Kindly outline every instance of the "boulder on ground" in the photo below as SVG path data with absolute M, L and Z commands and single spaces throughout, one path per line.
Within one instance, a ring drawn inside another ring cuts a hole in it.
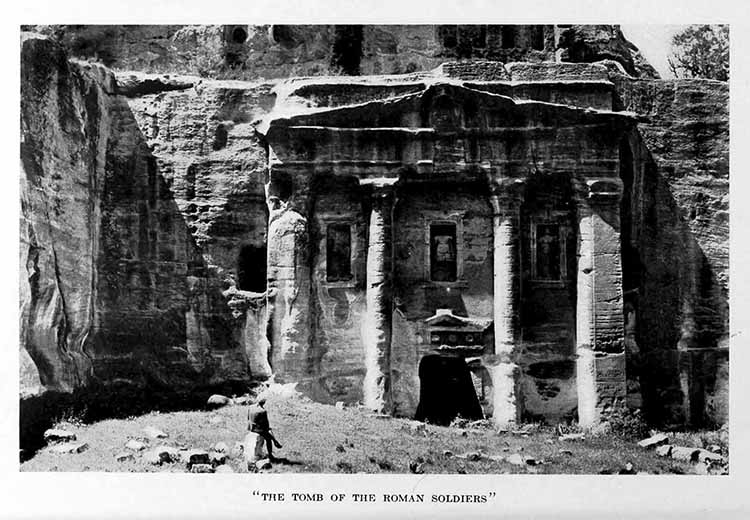
M 140 451 L 146 448 L 146 444 L 140 441 L 134 439 L 130 439 L 125 445 L 126 448 L 135 451 Z
M 239 397 L 235 397 L 232 402 L 236 405 L 246 405 L 250 404 L 251 400 L 252 400 L 250 396 L 246 394 L 244 395 Z
M 190 468 L 195 465 L 202 464 L 210 464 L 210 457 L 208 452 L 204 450 L 194 449 L 186 452 L 184 459 L 187 463 L 187 467 Z
M 618 474 L 625 475 L 633 475 L 637 474 L 632 463 L 628 462 L 623 468 L 619 470 Z
M 190 467 L 190 472 L 193 473 L 214 473 L 214 467 L 209 464 L 195 464 Z
M 213 451 L 209 453 L 209 461 L 211 465 L 215 467 L 222 465 L 226 463 L 227 457 L 226 453 Z
M 133 453 L 129 452 L 120 452 L 122 453 L 118 453 L 115 457 L 118 462 L 131 462 L 135 460 Z
M 164 463 L 172 463 L 180 460 L 180 456 L 179 451 L 175 448 L 167 446 L 160 446 L 146 452 L 143 456 L 147 463 L 155 465 L 160 465 Z
M 335 404 L 335 408 L 338 410 L 343 410 L 344 408 L 344 402 L 342 401 L 337 401 Z
M 62 454 L 73 453 L 80 453 L 88 449 L 88 444 L 84 442 L 76 443 L 70 442 L 65 443 L 56 444 L 49 448 L 52 453 Z
M 670 454 L 671 458 L 676 460 L 687 461 L 697 461 L 700 449 L 692 447 L 673 446 Z
M 648 438 L 640 441 L 637 444 L 641 447 L 647 449 L 655 448 L 657 446 L 668 443 L 669 439 L 667 435 L 663 433 L 658 433 Z
M 232 399 L 226 396 L 218 394 L 213 394 L 215 395 L 211 395 L 207 401 L 207 406 L 210 408 L 219 408 L 227 405 L 231 403 Z
M 159 429 L 152 426 L 147 426 L 142 430 L 149 438 L 156 439 L 167 438 L 168 434 Z
M 420 462 L 415 461 L 411 461 L 409 465 L 410 472 L 414 474 L 423 474 L 424 472 L 424 464 Z
M 666 457 L 670 456 L 672 448 L 672 446 L 667 444 L 665 445 L 661 445 L 656 448 L 656 453 L 657 455 L 662 457 Z
M 49 429 L 44 432 L 44 438 L 47 443 L 71 442 L 76 440 L 76 435 L 73 433 L 65 430 L 59 429 Z
M 272 465 L 269 459 L 265 458 L 267 459 L 262 459 L 255 462 L 254 464 L 258 471 L 259 470 L 267 470 L 272 468 Z
M 559 436 L 557 440 L 564 441 L 584 441 L 586 436 L 582 433 L 572 433 L 570 434 L 564 434 Z
M 509 463 L 515 465 L 524 465 L 525 463 L 524 459 L 522 458 L 520 454 L 516 453 L 514 453 L 507 457 L 506 460 Z
M 713 452 L 708 450 L 703 449 L 699 449 L 697 457 L 699 461 L 704 462 L 708 464 L 715 463 L 721 463 L 725 462 L 724 457 L 719 454 Z

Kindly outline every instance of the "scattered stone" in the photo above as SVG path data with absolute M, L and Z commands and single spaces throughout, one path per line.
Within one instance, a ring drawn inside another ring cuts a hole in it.
M 465 458 L 470 461 L 477 461 L 481 460 L 482 456 L 483 455 L 479 452 L 469 452 L 464 455 Z
M 152 426 L 148 426 L 143 429 L 143 431 L 149 438 L 158 439 L 167 438 L 168 434 L 159 429 Z
M 619 470 L 618 474 L 627 475 L 634 475 L 637 473 L 634 469 L 634 467 L 632 463 L 628 462 L 621 470 Z
M 133 453 L 129 452 L 122 452 L 118 454 L 115 457 L 118 462 L 131 462 L 135 460 Z
M 343 445 L 342 444 L 338 444 L 336 447 L 336 451 L 340 453 L 344 453 L 346 451 Z
M 552 439 L 547 439 L 545 442 L 549 444 L 554 444 L 555 441 Z
M 204 450 L 195 449 L 188 451 L 185 455 L 184 460 L 186 460 L 188 468 L 190 468 L 195 465 L 205 465 L 210 464 L 210 456 L 208 452 Z
M 560 449 L 559 452 L 561 454 L 569 456 L 573 456 L 573 452 L 571 450 L 567 449 Z
M 195 464 L 190 467 L 190 472 L 193 473 L 214 473 L 214 467 L 209 464 Z
M 344 403 L 341 401 L 337 401 L 335 404 L 335 408 L 338 410 L 344 410 Z
M 722 450 L 720 445 L 712 444 L 713 445 L 709 445 L 707 449 L 712 452 L 715 453 L 720 454 Z
M 412 433 L 420 434 L 426 432 L 426 424 L 424 423 L 419 422 L 415 423 L 410 423 L 409 428 Z
M 468 428 L 477 429 L 487 429 L 491 427 L 492 425 L 490 421 L 486 419 L 479 419 L 481 420 L 476 420 L 468 423 L 467 426 Z
M 80 453 L 88 449 L 88 444 L 84 442 L 76 443 L 70 442 L 53 445 L 49 450 L 53 453 L 62 454 L 73 453 L 75 454 Z
M 130 439 L 125 445 L 125 448 L 130 449 L 134 451 L 140 451 L 146 448 L 146 444 L 140 441 L 134 439 Z
M 702 462 L 698 463 L 694 465 L 694 470 L 696 474 L 701 475 L 708 475 L 709 473 L 709 467 L 706 463 Z
M 143 453 L 144 460 L 149 463 L 155 465 L 160 465 L 164 463 L 170 463 L 178 461 L 180 459 L 180 455 L 177 449 L 169 446 L 160 446 Z
M 725 461 L 724 457 L 714 452 L 703 449 L 699 449 L 697 457 L 699 461 L 709 463 L 709 464 L 714 463 L 722 463 Z
M 656 454 L 661 457 L 667 457 L 671 454 L 672 446 L 667 444 L 668 445 L 662 445 L 657 447 L 656 450 Z
M 638 442 L 638 446 L 647 449 L 654 448 L 657 446 L 668 443 L 669 439 L 667 435 L 663 433 L 656 433 L 656 434 L 646 439 L 642 440 Z
M 210 452 L 209 457 L 210 464 L 213 466 L 219 466 L 225 464 L 227 460 L 227 454 L 223 453 L 212 451 L 214 452 Z
M 581 433 L 573 433 L 569 434 L 564 434 L 558 437 L 559 442 L 560 441 L 584 441 L 585 439 L 585 434 Z
M 670 455 L 672 459 L 684 461 L 698 461 L 698 454 L 700 450 L 697 448 L 674 446 L 673 445 Z
M 248 405 L 251 401 L 251 399 L 249 395 L 245 394 L 245 395 L 238 397 L 237 397 L 233 399 L 233 403 L 236 405 Z
M 207 406 L 210 408 L 219 408 L 227 405 L 231 403 L 232 399 L 228 397 L 219 394 L 211 395 L 207 401 Z
M 516 453 L 514 453 L 507 457 L 506 460 L 509 463 L 515 465 L 524 465 L 525 463 L 524 459 L 522 458 L 520 454 Z
M 409 465 L 409 470 L 410 468 L 411 473 L 418 474 L 423 474 L 424 472 L 424 464 L 420 462 L 415 461 L 411 461 Z
M 259 470 L 267 470 L 273 468 L 269 459 L 262 459 L 255 462 L 255 467 Z
M 453 457 L 454 454 L 453 453 L 451 450 L 444 450 L 443 452 L 443 456 L 448 458 Z
M 217 466 L 214 471 L 216 473 L 234 473 L 234 471 L 231 466 L 230 466 L 226 464 L 222 464 L 222 465 Z
M 214 452 L 223 453 L 228 453 L 229 449 L 226 443 L 220 441 L 215 444 L 212 449 Z
M 73 433 L 65 430 L 59 429 L 49 429 L 44 432 L 44 438 L 47 443 L 72 442 L 76 440 L 76 435 Z

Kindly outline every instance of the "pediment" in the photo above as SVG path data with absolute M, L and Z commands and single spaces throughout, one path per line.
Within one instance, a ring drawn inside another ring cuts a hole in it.
M 460 83 L 448 82 L 437 82 L 425 86 L 421 91 L 361 103 L 330 108 L 307 108 L 291 114 L 283 110 L 283 117 L 276 116 L 272 113 L 268 121 L 266 135 L 269 140 L 283 139 L 288 128 L 305 129 L 365 130 L 424 129 L 439 130 L 460 129 L 483 129 L 552 126 L 567 126 L 579 124 L 623 120 L 624 114 L 537 101 L 520 101 L 508 96 L 484 91 L 475 85 L 470 87 Z

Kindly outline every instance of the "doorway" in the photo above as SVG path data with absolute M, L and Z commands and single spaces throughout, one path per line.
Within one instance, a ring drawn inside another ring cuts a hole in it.
M 419 367 L 420 389 L 420 401 L 414 419 L 439 425 L 447 425 L 458 416 L 467 419 L 474 420 L 483 418 L 482 409 L 476 394 L 469 368 L 463 358 L 434 355 L 427 355 L 421 361 Z

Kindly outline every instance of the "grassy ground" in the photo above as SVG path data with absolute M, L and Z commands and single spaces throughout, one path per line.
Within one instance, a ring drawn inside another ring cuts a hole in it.
M 538 427 L 527 435 L 496 432 L 493 428 L 465 429 L 427 425 L 425 429 L 418 423 L 404 419 L 377 417 L 359 408 L 340 409 L 299 398 L 271 395 L 267 405 L 273 429 L 284 447 L 275 454 L 288 460 L 273 465 L 269 472 L 368 473 L 408 473 L 412 462 L 421 462 L 425 473 L 508 473 L 581 474 L 616 473 L 630 463 L 635 471 L 654 473 L 695 473 L 694 465 L 658 456 L 637 446 L 636 439 L 627 439 L 617 435 L 600 435 L 581 441 L 561 441 L 552 427 Z M 115 457 L 126 450 L 124 446 L 129 439 L 144 439 L 143 427 L 153 426 L 167 433 L 169 438 L 147 442 L 151 446 L 163 445 L 193 449 L 208 449 L 220 440 L 226 443 L 231 455 L 228 463 L 235 472 L 247 472 L 242 457 L 232 452 L 236 442 L 241 441 L 246 433 L 246 406 L 232 405 L 213 411 L 186 411 L 166 413 L 152 413 L 127 419 L 105 420 L 88 425 L 62 424 L 64 428 L 76 434 L 79 440 L 88 443 L 88 449 L 78 454 L 54 454 L 44 448 L 20 467 L 24 471 L 186 472 L 185 462 L 153 466 L 144 461 L 141 453 L 136 453 L 134 461 L 118 462 Z M 715 440 L 715 435 L 708 432 L 704 434 L 681 434 L 680 444 L 699 446 Z M 531 458 L 544 463 L 515 465 L 505 460 L 491 460 L 490 456 L 508 457 L 514 454 Z M 460 457 L 473 451 L 481 454 L 478 460 Z M 449 449 L 454 455 L 445 455 Z

